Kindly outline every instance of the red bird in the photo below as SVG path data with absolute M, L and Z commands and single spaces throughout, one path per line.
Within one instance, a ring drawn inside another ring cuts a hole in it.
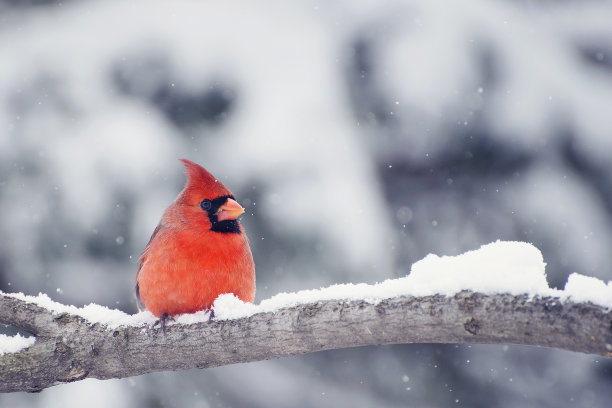
M 243 228 L 237 219 L 244 211 L 227 188 L 203 167 L 186 159 L 181 159 L 185 167 L 187 182 L 185 187 L 175 200 L 165 211 L 140 258 L 136 281 L 136 295 L 140 309 L 145 308 L 160 318 L 159 322 L 164 332 L 166 320 L 177 314 L 190 313 L 210 308 L 213 302 L 220 294 L 232 293 L 245 302 L 253 302 L 255 293 L 255 268 L 248 240 Z

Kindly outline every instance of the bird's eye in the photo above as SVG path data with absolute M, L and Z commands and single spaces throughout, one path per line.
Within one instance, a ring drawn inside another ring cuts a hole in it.
M 205 211 L 207 211 L 211 209 L 212 205 L 211 201 L 207 199 L 204 199 L 200 204 L 201 208 Z

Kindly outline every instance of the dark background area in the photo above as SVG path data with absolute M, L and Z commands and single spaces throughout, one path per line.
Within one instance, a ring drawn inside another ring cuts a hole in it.
M 200 162 L 228 186 L 248 212 L 242 218 L 252 245 L 257 269 L 257 302 L 282 291 L 316 288 L 344 282 L 375 282 L 408 274 L 410 265 L 430 253 L 452 256 L 498 239 L 529 241 L 543 251 L 550 286 L 561 288 L 572 271 L 609 281 L 612 240 L 612 8 L 610 1 L 473 0 L 457 3 L 440 1 L 220 2 L 186 1 L 0 1 L 0 265 L 0 291 L 49 294 L 56 301 L 80 306 L 93 302 L 135 314 L 133 288 L 138 258 L 163 211 L 185 184 L 178 157 Z M 609 407 L 612 400 L 612 362 L 597 357 L 554 350 L 513 346 L 459 345 L 400 345 L 341 350 L 206 370 L 161 373 L 114 381 L 87 380 L 46 390 L 39 394 L 0 395 L 0 406 L 13 407 L 203 407 L 275 406 L 432 407 Z

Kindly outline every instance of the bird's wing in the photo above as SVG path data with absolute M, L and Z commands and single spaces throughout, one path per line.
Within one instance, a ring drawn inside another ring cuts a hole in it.
M 135 291 L 135 295 L 137 300 L 137 304 L 139 311 L 145 310 L 145 306 L 141 299 L 140 295 L 139 282 L 139 277 L 142 267 L 146 261 L 148 254 L 150 246 L 153 240 L 162 227 L 161 222 L 155 229 L 152 234 L 150 239 L 143 252 L 139 260 L 139 265 L 136 277 Z

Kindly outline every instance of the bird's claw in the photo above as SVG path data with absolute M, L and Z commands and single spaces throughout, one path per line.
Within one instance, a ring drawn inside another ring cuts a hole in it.
M 159 324 L 164 334 L 166 333 L 166 323 L 169 321 L 175 321 L 174 317 L 166 313 L 165 313 L 160 316 L 160 318 L 153 324 L 153 328 Z

